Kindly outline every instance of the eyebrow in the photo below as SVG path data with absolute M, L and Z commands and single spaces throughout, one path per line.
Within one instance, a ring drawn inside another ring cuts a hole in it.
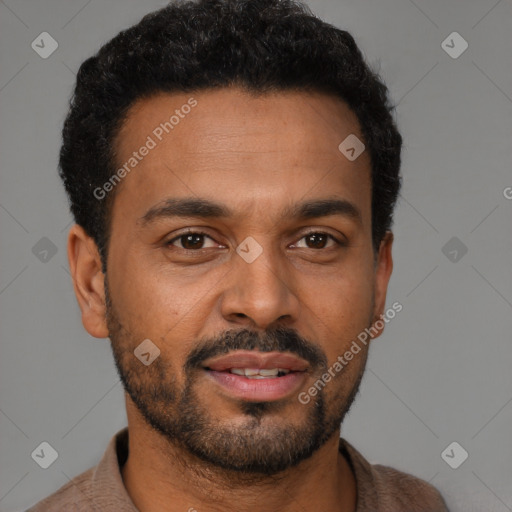
M 214 218 L 231 218 L 235 216 L 234 212 L 227 206 L 203 198 L 168 198 L 148 210 L 137 222 L 144 227 L 158 220 L 175 217 Z M 358 207 L 345 199 L 321 199 L 307 201 L 286 207 L 282 213 L 282 217 L 303 220 L 336 215 L 346 217 L 356 221 L 362 224 L 362 214 Z

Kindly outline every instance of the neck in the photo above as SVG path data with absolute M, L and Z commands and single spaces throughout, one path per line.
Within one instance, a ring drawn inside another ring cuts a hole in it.
M 341 512 L 355 512 L 356 486 L 355 479 L 348 463 L 339 451 L 339 430 L 312 456 L 298 465 L 274 476 L 252 475 L 220 469 L 201 460 L 172 443 L 148 426 L 128 398 L 127 409 L 129 432 L 129 456 L 121 471 L 125 487 L 135 505 L 141 512 L 180 511 L 233 511 L 260 512 L 262 508 L 284 512 L 300 510 L 307 512 L 322 510 L 337 510 Z

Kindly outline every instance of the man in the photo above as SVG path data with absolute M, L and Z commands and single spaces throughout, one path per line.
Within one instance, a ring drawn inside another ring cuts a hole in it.
M 29 510 L 34 511 L 242 511 L 445 512 L 443 497 L 426 482 L 384 466 L 372 466 L 340 434 L 340 426 L 357 393 L 364 371 L 370 340 L 381 334 L 386 316 L 386 292 L 392 269 L 392 214 L 400 184 L 399 171 L 402 140 L 392 118 L 385 85 L 366 65 L 351 35 L 316 19 L 307 8 L 290 0 L 203 0 L 170 4 L 114 38 L 80 67 L 70 111 L 64 126 L 60 168 L 76 223 L 68 235 L 68 258 L 84 327 L 93 337 L 110 338 L 115 361 L 126 392 L 128 427 L 115 435 L 99 464 Z

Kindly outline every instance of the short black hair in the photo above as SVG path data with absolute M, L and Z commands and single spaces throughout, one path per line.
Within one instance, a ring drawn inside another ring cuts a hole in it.
M 112 190 L 105 199 L 98 200 L 92 192 L 103 185 L 116 173 L 114 142 L 130 108 L 136 100 L 159 93 L 186 92 L 237 86 L 256 94 L 279 91 L 303 91 L 328 93 L 342 99 L 357 116 L 372 165 L 372 240 L 375 251 L 392 223 L 392 215 L 399 191 L 402 138 L 394 121 L 387 88 L 376 72 L 369 69 L 351 34 L 317 18 L 305 4 L 292 0 L 197 0 L 174 2 L 143 17 L 139 23 L 123 31 L 101 47 L 97 53 L 83 62 L 78 72 L 69 110 L 62 131 L 63 142 L 60 153 L 59 172 L 70 200 L 70 208 L 75 220 L 95 242 L 100 252 L 104 273 L 106 268 L 112 206 L 116 191 Z

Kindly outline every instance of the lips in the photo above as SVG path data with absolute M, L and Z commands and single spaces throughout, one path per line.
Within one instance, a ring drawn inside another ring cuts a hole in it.
M 231 398 L 242 399 L 248 401 L 273 401 L 286 398 L 304 384 L 306 378 L 309 365 L 305 360 L 288 353 L 272 352 L 267 353 L 252 351 L 237 351 L 229 354 L 209 359 L 203 363 L 203 367 L 212 381 L 219 385 L 221 392 Z
M 238 351 L 206 360 L 202 366 L 206 369 L 222 372 L 233 368 L 244 369 L 265 369 L 263 370 L 280 369 L 287 370 L 290 372 L 302 372 L 306 370 L 309 365 L 307 361 L 288 353 L 272 352 L 267 353 L 252 351 Z

